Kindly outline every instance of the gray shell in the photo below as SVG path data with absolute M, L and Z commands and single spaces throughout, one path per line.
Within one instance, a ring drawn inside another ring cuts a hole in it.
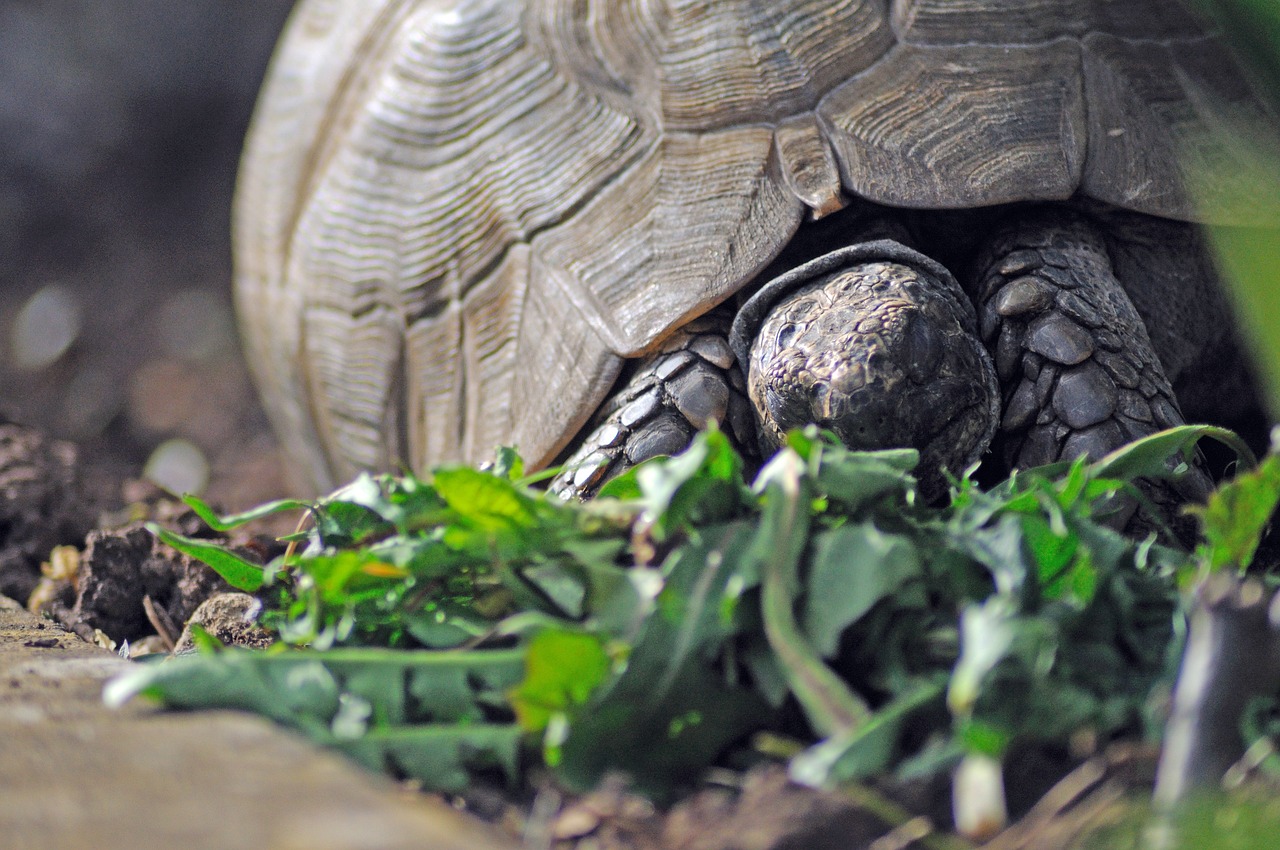
M 1275 197 L 1246 179 L 1249 154 L 1236 143 L 1239 129 L 1273 122 L 1214 36 L 1173 0 L 301 0 L 278 50 L 250 136 L 239 185 L 235 222 L 238 303 L 248 348 L 272 417 L 305 474 L 324 486 L 363 468 L 484 460 L 498 444 L 516 444 L 533 467 L 549 462 L 597 408 L 626 359 L 651 350 L 668 332 L 737 291 L 779 253 L 804 219 L 838 210 L 852 197 L 913 208 L 950 208 L 1086 196 L 1120 207 L 1178 219 L 1248 220 L 1263 199 L 1274 216 Z M 1216 182 L 1191 205 L 1183 176 L 1209 167 L 1241 178 Z

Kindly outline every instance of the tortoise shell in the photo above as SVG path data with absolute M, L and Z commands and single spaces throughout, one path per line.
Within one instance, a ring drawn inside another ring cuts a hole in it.
M 364 468 L 484 460 L 498 444 L 516 444 L 532 468 L 551 462 L 596 409 L 628 359 L 651 351 L 671 331 L 738 291 L 775 258 L 806 219 L 836 211 L 854 198 L 897 207 L 940 209 L 1083 197 L 1158 216 L 1229 223 L 1249 220 L 1266 197 L 1244 176 L 1249 155 L 1236 141 L 1239 128 L 1272 121 L 1213 32 L 1173 0 L 301 0 L 277 52 L 256 114 L 240 176 L 235 219 L 238 306 L 248 350 L 275 424 L 305 473 L 322 487 Z M 1184 176 L 1209 167 L 1240 179 L 1218 181 L 1191 199 Z

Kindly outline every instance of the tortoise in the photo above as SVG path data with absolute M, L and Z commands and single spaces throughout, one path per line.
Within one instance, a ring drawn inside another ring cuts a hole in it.
M 1125 441 L 1209 413 L 1228 414 L 1246 384 L 1227 306 L 1195 225 L 1275 223 L 1277 191 L 1247 176 L 1252 159 L 1239 133 L 1274 134 L 1275 119 L 1205 19 L 1167 0 L 301 0 L 278 47 L 246 146 L 235 206 L 237 305 L 248 352 L 273 421 L 301 472 L 322 488 L 367 469 L 485 460 L 497 445 L 516 445 L 531 469 L 569 459 L 558 488 L 579 495 L 644 457 L 677 451 L 711 419 L 746 446 L 775 446 L 787 428 L 812 420 L 854 447 L 917 446 L 926 479 L 967 465 L 988 451 L 1014 466 L 1104 453 Z

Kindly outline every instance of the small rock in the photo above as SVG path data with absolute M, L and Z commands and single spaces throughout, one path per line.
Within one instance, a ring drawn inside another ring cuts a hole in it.
M 195 645 L 191 632 L 192 625 L 198 625 L 224 644 L 252 648 L 261 648 L 272 644 L 272 636 L 255 623 L 262 610 L 261 602 L 250 594 L 235 592 L 226 592 L 213 595 L 198 607 L 187 623 L 173 651 L 174 656 L 195 651 Z

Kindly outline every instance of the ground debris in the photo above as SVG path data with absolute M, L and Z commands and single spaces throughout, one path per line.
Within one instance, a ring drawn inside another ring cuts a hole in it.
M 41 578 L 40 565 L 57 545 L 81 545 L 87 533 L 95 526 L 102 511 L 111 505 L 111 488 L 106 476 L 80 462 L 77 448 L 69 442 L 52 439 L 31 428 L 0 421 L 0 594 L 21 600 L 27 600 Z
M 95 530 L 88 535 L 78 578 L 75 604 L 69 609 L 54 605 L 49 612 L 58 622 L 87 640 L 93 640 L 94 630 L 100 630 L 117 642 L 132 641 L 157 633 L 170 645 L 177 641 L 185 625 L 202 603 L 216 595 L 233 589 L 209 567 L 162 544 L 139 522 L 117 530 Z M 257 557 L 257 548 L 247 546 L 239 551 L 247 558 Z

